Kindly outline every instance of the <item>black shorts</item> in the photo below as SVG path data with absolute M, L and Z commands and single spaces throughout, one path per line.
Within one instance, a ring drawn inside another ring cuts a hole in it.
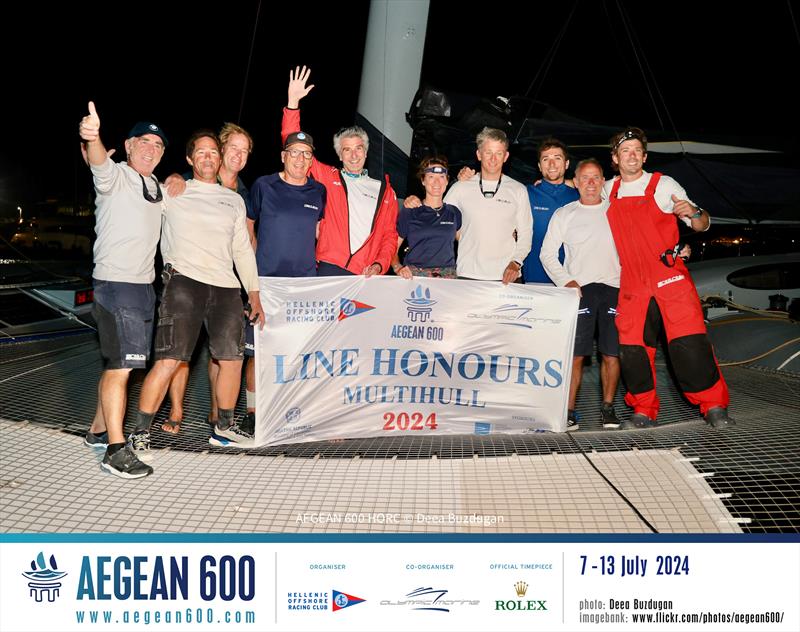
M 141 284 L 93 279 L 94 293 L 94 301 L 92 312 L 97 325 L 101 354 L 105 360 L 107 369 L 145 368 L 149 356 L 152 341 L 155 300 L 155 293 L 152 284 Z
M 156 333 L 155 352 L 156 360 L 169 358 L 189 362 L 199 336 L 201 326 L 205 324 L 209 340 L 210 355 L 217 360 L 242 360 L 244 346 L 243 305 L 239 288 L 217 287 L 191 279 L 171 269 L 162 272 L 163 290 Z
M 619 292 L 618 288 L 599 283 L 593 283 L 581 287 L 581 294 L 577 323 L 574 356 L 590 356 L 593 351 L 593 343 L 596 327 L 599 331 L 598 340 L 598 349 L 602 355 L 619 356 L 619 337 L 615 322 L 617 304 Z

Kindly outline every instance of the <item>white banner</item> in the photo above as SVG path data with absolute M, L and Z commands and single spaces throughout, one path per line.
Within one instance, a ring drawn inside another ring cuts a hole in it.
M 568 391 L 579 297 L 575 290 L 494 282 L 415 278 L 353 276 L 306 278 L 261 278 L 261 298 L 268 324 L 256 336 L 257 407 L 256 446 L 333 439 L 405 435 L 520 433 L 565 430 Z

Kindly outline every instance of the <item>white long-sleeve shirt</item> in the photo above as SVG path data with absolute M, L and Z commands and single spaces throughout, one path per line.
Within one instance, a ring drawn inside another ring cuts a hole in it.
M 540 254 L 540 259 L 547 273 L 557 286 L 562 287 L 573 280 L 582 286 L 592 283 L 601 283 L 618 288 L 620 281 L 620 263 L 606 215 L 609 205 L 608 200 L 602 200 L 598 205 L 584 205 L 578 200 L 564 206 L 557 210 L 550 221 Z M 558 253 L 563 243 L 565 251 L 565 260 L 563 265 L 559 262 Z
M 455 183 L 445 196 L 444 201 L 459 208 L 462 213 L 462 224 L 458 248 L 457 272 L 459 276 L 482 280 L 500 280 L 507 265 L 512 261 L 523 262 L 531 248 L 533 223 L 528 194 L 525 186 L 512 178 L 503 175 L 498 188 L 498 181 L 483 181 L 484 191 L 497 191 L 492 198 L 485 198 L 479 188 L 479 173 L 468 180 Z M 518 237 L 514 241 L 515 230 Z
M 188 181 L 184 193 L 176 197 L 170 197 L 164 192 L 165 215 L 161 243 L 162 256 L 165 263 L 169 263 L 182 274 L 197 281 L 219 287 L 239 287 L 240 283 L 233 271 L 234 266 L 244 288 L 248 291 L 258 290 L 258 277 L 254 252 L 250 243 L 246 226 L 246 211 L 244 201 L 239 194 L 217 184 L 209 184 L 193 179 Z
M 142 187 L 142 176 L 126 163 L 115 163 L 108 158 L 100 165 L 90 165 L 94 180 L 96 194 L 95 229 L 97 237 L 94 247 L 94 266 L 93 277 L 100 280 L 145 284 L 153 283 L 154 278 L 154 259 L 161 229 L 162 208 L 160 203 L 148 202 L 144 197 Z M 155 194 L 155 182 L 150 178 L 144 178 L 149 194 Z

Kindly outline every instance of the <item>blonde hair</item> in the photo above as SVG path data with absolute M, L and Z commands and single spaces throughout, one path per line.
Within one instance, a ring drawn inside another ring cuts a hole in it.
M 250 134 L 242 127 L 234 123 L 226 122 L 221 129 L 219 135 L 219 139 L 222 146 L 226 145 L 230 137 L 234 134 L 240 134 L 245 136 L 249 143 L 249 153 L 252 153 L 254 146 L 253 140 Z

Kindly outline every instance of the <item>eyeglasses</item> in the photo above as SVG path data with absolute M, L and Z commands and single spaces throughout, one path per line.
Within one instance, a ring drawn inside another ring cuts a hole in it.
M 286 152 L 292 158 L 296 158 L 301 155 L 305 159 L 310 161 L 313 157 L 313 152 L 309 150 L 287 149 Z
M 155 196 L 151 195 L 147 187 L 144 177 L 140 174 L 139 174 L 142 181 L 143 191 L 143 195 L 146 201 L 153 203 L 157 203 L 163 201 L 163 195 L 158 182 L 157 178 L 154 176 L 149 176 L 155 184 L 156 188 L 156 192 Z

